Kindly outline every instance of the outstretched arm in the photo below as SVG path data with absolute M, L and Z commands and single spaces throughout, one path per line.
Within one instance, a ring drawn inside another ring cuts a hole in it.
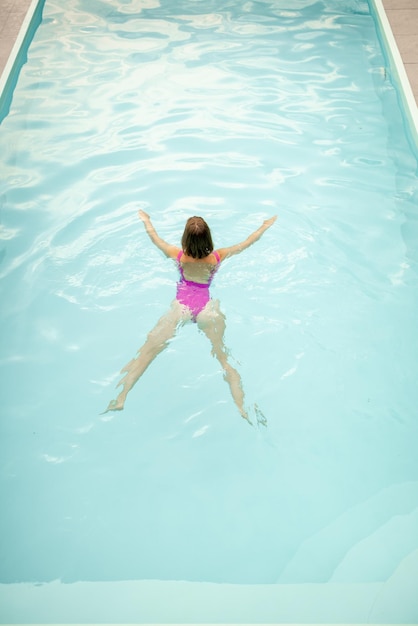
M 180 248 L 173 245 L 169 244 L 165 241 L 159 236 L 150 220 L 150 216 L 143 210 L 139 210 L 138 215 L 144 224 L 145 229 L 152 242 L 169 258 L 176 258 Z
M 248 236 L 243 242 L 228 247 L 222 248 L 218 250 L 221 260 L 225 259 L 226 257 L 241 253 L 244 250 L 260 239 L 264 232 L 273 225 L 277 218 L 277 216 L 274 216 L 264 221 L 262 225 L 255 231 Z

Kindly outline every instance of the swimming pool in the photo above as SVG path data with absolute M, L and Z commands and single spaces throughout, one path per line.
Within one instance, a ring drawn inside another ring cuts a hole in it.
M 2 519 L 1 596 L 4 622 L 348 622 L 413 622 L 417 616 L 413 587 L 418 551 L 417 405 L 416 254 L 417 159 L 385 63 L 370 6 L 363 1 L 187 2 L 47 0 L 0 133 L 2 161 L 2 447 Z M 209 220 L 218 248 L 244 237 L 275 211 L 280 220 L 247 255 L 229 260 L 217 275 L 213 290 L 227 317 L 227 342 L 242 377 L 248 403 L 258 402 L 268 426 L 249 427 L 238 415 L 204 337 L 186 325 L 131 392 L 123 414 L 100 415 L 112 397 L 120 368 L 132 357 L 175 294 L 176 268 L 152 250 L 135 215 L 139 207 L 148 210 L 165 239 L 179 241 L 186 216 L 199 212 Z

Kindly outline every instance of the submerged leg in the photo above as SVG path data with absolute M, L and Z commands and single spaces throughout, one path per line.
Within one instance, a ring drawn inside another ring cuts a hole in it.
M 242 417 L 251 423 L 247 412 L 244 407 L 244 393 L 241 378 L 238 372 L 228 361 L 228 354 L 224 342 L 224 335 L 226 327 L 225 318 L 224 314 L 220 310 L 218 301 L 210 301 L 203 311 L 197 317 L 197 322 L 199 327 L 205 334 L 211 342 L 212 346 L 212 353 L 218 360 L 224 371 L 224 378 L 228 384 L 234 401 Z
M 175 334 L 176 330 L 180 323 L 184 323 L 189 320 L 191 316 L 185 310 L 178 302 L 174 301 L 169 311 L 159 319 L 156 325 L 149 333 L 145 342 L 138 352 L 136 357 L 129 362 L 121 371 L 124 375 L 117 385 L 117 387 L 124 386 L 116 399 L 111 401 L 105 412 L 119 410 L 123 409 L 127 395 L 151 363 L 168 344 Z

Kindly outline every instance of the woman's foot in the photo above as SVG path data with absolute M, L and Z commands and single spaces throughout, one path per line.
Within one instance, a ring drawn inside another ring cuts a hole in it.
M 124 406 L 124 401 L 123 403 L 122 399 L 117 398 L 116 400 L 112 400 L 109 404 L 107 408 L 101 415 L 103 415 L 111 411 L 119 411 L 123 410 Z
M 254 414 L 255 418 L 256 418 L 257 426 L 261 425 L 265 427 L 267 426 L 267 419 L 259 408 L 257 404 L 254 404 L 251 408 L 251 414 Z M 248 421 L 248 423 L 252 426 L 254 425 L 245 409 L 241 408 L 240 411 L 241 416 Z
M 245 407 L 238 408 L 242 418 L 246 420 L 249 424 L 249 425 L 253 426 L 253 424 L 251 421 L 247 412 L 244 408 Z
M 263 413 L 259 408 L 257 404 L 254 404 L 254 409 L 257 421 L 257 424 L 267 427 L 267 420 Z

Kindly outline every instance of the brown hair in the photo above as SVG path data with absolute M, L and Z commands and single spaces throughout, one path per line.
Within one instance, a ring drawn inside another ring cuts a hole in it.
M 187 220 L 181 242 L 183 251 L 188 256 L 192 256 L 190 257 L 200 259 L 209 255 L 214 250 L 211 233 L 209 227 L 203 218 L 194 216 Z

